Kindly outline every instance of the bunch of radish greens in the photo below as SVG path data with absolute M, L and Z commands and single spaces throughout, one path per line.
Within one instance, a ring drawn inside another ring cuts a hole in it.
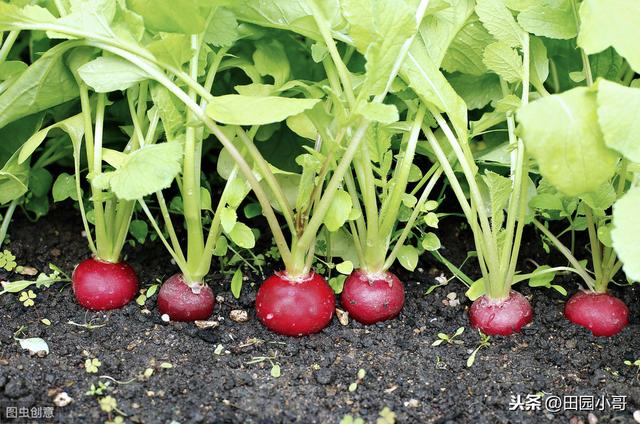
M 0 132 L 15 134 L 10 143 L 0 143 L 0 203 L 4 208 L 0 243 L 17 206 L 42 217 L 48 209 L 50 190 L 55 201 L 76 200 L 92 257 L 78 264 L 72 278 L 77 302 L 90 309 L 113 309 L 128 303 L 138 292 L 138 279 L 121 252 L 131 236 L 143 240 L 150 225 L 180 271 L 165 281 L 158 294 L 158 310 L 173 320 L 204 320 L 214 313 L 215 297 L 206 280 L 219 256 L 255 249 L 260 232 L 248 220 L 261 213 L 284 268 L 261 283 L 256 299 L 256 315 L 269 330 L 294 337 L 320 331 L 332 320 L 337 291 L 343 307 L 356 320 L 367 325 L 397 317 L 405 301 L 404 285 L 391 270 L 396 263 L 413 272 L 423 252 L 430 251 L 468 286 L 470 323 L 487 334 L 511 335 L 532 321 L 533 311 L 528 299 L 511 288 L 519 282 L 566 291 L 552 281 L 558 273 L 575 273 L 587 286 L 567 302 L 566 317 L 598 335 L 616 335 L 628 322 L 628 308 L 606 290 L 624 272 L 630 281 L 637 279 L 638 233 L 630 212 L 638 204 L 635 111 L 640 110 L 636 75 L 640 60 L 633 46 L 637 5 L 631 0 L 617 0 L 605 9 L 601 0 L 562 0 L 555 2 L 495 0 L 268 0 L 259 2 L 222 0 L 176 1 L 58 0 L 32 5 L 0 3 L 0 29 L 6 32 L 0 52 Z M 457 201 L 474 240 L 478 271 L 471 277 L 439 253 L 437 189 L 444 185 Z M 568 264 L 523 272 L 520 249 L 526 225 L 565 257 Z M 575 239 L 579 231 L 587 231 L 591 263 L 581 259 Z M 342 273 L 329 284 L 314 268 L 318 264 Z M 625 24 L 613 27 L 606 14 L 618 16 Z M 72 169 L 53 177 L 50 167 Z M 30 66 L 18 59 L 29 55 Z M 232 280 L 243 280 L 239 269 Z M 249 213 L 246 204 L 260 206 Z

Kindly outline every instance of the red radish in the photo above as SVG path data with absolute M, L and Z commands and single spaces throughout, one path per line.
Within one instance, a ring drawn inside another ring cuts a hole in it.
M 586 328 L 592 332 L 594 336 L 612 336 L 619 333 L 629 322 L 629 309 L 621 300 L 609 294 L 583 291 L 579 291 L 566 302 L 564 312 L 566 318 L 570 321 Z
M 107 310 L 120 308 L 132 300 L 138 291 L 138 280 L 135 272 L 126 262 L 114 263 L 102 261 L 94 258 L 90 258 L 78 264 L 72 275 L 72 286 L 77 302 L 84 307 L 93 310 Z
M 356 321 L 365 324 L 370 324 L 394 318 L 400 313 L 404 304 L 404 288 L 400 280 L 391 272 L 386 272 L 371 274 L 361 270 L 356 270 L 346 279 L 341 297 L 342 305 Z
M 471 324 L 474 328 L 479 328 L 485 335 L 510 335 L 515 332 L 519 332 L 521 328 L 532 321 L 533 311 L 531 306 L 527 299 L 521 294 L 513 290 L 511 290 L 508 298 L 503 300 L 494 300 L 487 297 L 483 296 L 474 301 L 469 311 L 469 315 Z
M 256 298 L 256 312 L 258 317 L 267 328 L 277 333 L 290 336 L 302 336 L 318 332 L 328 325 L 332 318 L 335 308 L 335 299 L 333 291 L 324 278 L 314 272 L 299 278 L 290 278 L 286 272 L 277 272 L 266 280 L 259 288 Z
M 163 314 L 167 314 L 172 321 L 187 321 L 206 320 L 212 315 L 215 304 L 215 297 L 213 291 L 208 285 L 196 283 L 190 286 L 184 279 L 183 274 L 175 274 L 164 282 L 158 294 L 157 303 L 159 311 Z

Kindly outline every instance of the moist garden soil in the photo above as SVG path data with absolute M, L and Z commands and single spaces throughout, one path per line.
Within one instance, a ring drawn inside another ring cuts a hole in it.
M 219 299 L 212 319 L 218 327 L 202 329 L 191 323 L 163 323 L 152 299 L 143 307 L 133 303 L 118 311 L 88 312 L 75 303 L 69 283 L 38 291 L 35 306 L 25 308 L 15 295 L 0 295 L 0 404 L 4 406 L 37 407 L 54 406 L 55 396 L 64 391 L 74 400 L 65 407 L 55 407 L 55 421 L 66 423 L 99 423 L 110 418 L 99 406 L 97 397 L 85 394 L 93 383 L 111 382 L 107 394 L 114 398 L 127 423 L 282 423 L 338 423 L 347 413 L 373 424 L 384 407 L 394 412 L 398 423 L 493 423 L 588 422 L 588 411 L 510 411 L 511 397 L 541 394 L 611 400 L 615 396 L 626 396 L 626 411 L 616 411 L 601 401 L 590 408 L 601 423 L 632 422 L 632 413 L 640 407 L 640 385 L 637 368 L 625 365 L 623 361 L 640 358 L 638 287 L 612 288 L 612 292 L 626 302 L 631 311 L 631 324 L 614 338 L 596 338 L 582 328 L 569 324 L 562 316 L 564 298 L 553 289 L 530 289 L 521 283 L 517 288 L 530 299 L 535 312 L 534 323 L 513 337 L 491 337 L 489 346 L 480 350 L 472 367 L 466 367 L 467 358 L 480 341 L 479 333 L 469 327 L 466 311 L 471 302 L 464 298 L 465 286 L 455 281 L 424 295 L 440 273 L 450 274 L 426 254 L 414 274 L 397 270 L 406 287 L 406 306 L 397 320 L 368 327 L 350 321 L 345 327 L 336 318 L 322 333 L 302 338 L 287 338 L 270 333 L 257 321 L 253 305 L 260 277 L 255 275 L 245 282 L 238 301 L 231 295 L 228 278 L 214 274 L 209 281 Z M 18 216 L 11 227 L 9 247 L 21 265 L 45 270 L 50 261 L 71 274 L 74 265 L 87 257 L 86 243 L 72 205 L 58 205 L 45 219 L 33 224 Z M 159 243 L 147 243 L 142 247 L 126 250 L 127 260 L 138 272 L 143 288 L 177 271 Z M 443 244 L 442 254 L 459 265 L 472 245 L 460 222 L 444 220 L 439 231 Z M 546 255 L 534 233 L 525 233 L 522 269 L 532 269 L 531 259 L 541 263 L 558 263 L 559 254 Z M 46 357 L 30 356 L 14 339 L 14 333 L 23 326 L 22 337 L 40 337 L 48 343 L 51 352 Z M 461 325 L 466 331 L 456 339 L 462 342 L 431 347 L 439 332 L 451 334 Z M 238 309 L 248 311 L 248 322 L 240 323 L 230 320 L 230 311 Z M 97 373 L 88 373 L 84 366 L 87 358 L 98 358 L 102 363 Z M 568 277 L 555 279 L 573 293 L 578 285 Z M 253 364 L 248 363 L 265 357 L 280 365 L 281 377 L 272 376 L 272 363 L 267 359 Z M 445 304 L 453 292 L 462 303 L 455 306 Z M 0 272 L 0 280 L 15 280 L 22 276 Z M 359 369 L 367 373 L 352 391 Z M 68 323 L 99 325 L 93 329 Z M 41 322 L 44 317 L 52 322 L 48 327 Z

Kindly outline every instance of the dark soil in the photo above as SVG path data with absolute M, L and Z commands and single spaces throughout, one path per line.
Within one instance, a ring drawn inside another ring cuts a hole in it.
M 148 311 L 134 303 L 116 312 L 87 312 L 74 302 L 70 285 L 59 285 L 37 292 L 36 306 L 24 307 L 15 295 L 0 295 L 0 406 L 33 407 L 53 406 L 56 395 L 65 391 L 73 400 L 69 405 L 55 408 L 55 421 L 67 423 L 99 423 L 115 417 L 100 410 L 97 397 L 86 394 L 92 384 L 111 382 L 105 394 L 114 397 L 127 422 L 158 423 L 278 423 L 283 422 L 338 423 L 347 413 L 373 424 L 385 406 L 396 414 L 397 423 L 493 423 L 588 422 L 588 411 L 509 411 L 511 397 L 541 394 L 601 400 L 596 404 L 583 406 L 603 423 L 632 422 L 632 413 L 640 407 L 638 369 L 622 363 L 640 357 L 638 288 L 613 288 L 613 293 L 622 298 L 632 310 L 631 325 L 619 335 L 610 339 L 596 338 L 583 329 L 570 324 L 562 317 L 563 297 L 554 290 L 530 289 L 523 284 L 517 288 L 530 299 L 535 311 L 534 323 L 516 336 L 491 338 L 489 346 L 480 350 L 472 367 L 466 367 L 467 358 L 480 341 L 480 335 L 469 327 L 465 311 L 471 303 L 463 297 L 465 287 L 456 281 L 425 295 L 442 268 L 426 256 L 414 274 L 398 272 L 407 285 L 407 303 L 399 318 L 388 323 L 368 327 L 352 322 L 343 327 L 336 318 L 322 333 L 303 338 L 288 338 L 272 334 L 259 324 L 252 309 L 257 286 L 245 282 L 240 300 L 232 298 L 227 279 L 214 275 L 211 284 L 219 300 L 212 319 L 220 324 L 215 328 L 200 329 L 193 324 L 162 322 L 152 299 L 147 302 Z M 11 228 L 10 247 L 20 264 L 43 270 L 51 261 L 70 273 L 75 263 L 87 257 L 85 242 L 80 233 L 81 225 L 69 205 L 58 206 L 45 220 L 33 224 L 18 216 Z M 151 243 L 137 250 L 127 250 L 129 263 L 137 269 L 144 287 L 158 278 L 165 278 L 177 271 L 160 245 Z M 442 253 L 457 264 L 464 258 L 470 242 L 455 222 L 440 230 L 446 250 Z M 31 356 L 20 348 L 13 335 L 21 326 L 23 337 L 41 337 L 49 344 L 50 354 L 45 357 Z M 527 233 L 522 257 L 545 263 L 560 260 L 555 252 L 545 257 L 535 236 Z M 432 345 L 440 332 L 451 334 L 460 326 L 466 327 L 457 344 Z M 626 396 L 625 411 L 616 411 L 600 399 L 613 400 L 613 396 Z M 245 324 L 231 321 L 230 312 L 235 309 L 247 310 L 250 319 Z M 103 363 L 97 373 L 89 374 L 84 367 L 87 358 L 97 358 Z M 269 360 L 248 364 L 263 356 L 281 365 L 281 377 L 273 378 Z M 449 293 L 455 293 L 463 302 L 456 307 L 443 304 Z M 366 376 L 350 391 L 359 369 L 366 369 Z M 105 325 L 91 330 L 68 322 Z M 572 293 L 577 284 L 557 278 Z M 0 280 L 15 280 L 21 276 L 0 273 Z M 40 323 L 43 318 L 51 320 L 51 327 Z M 161 368 L 162 363 L 170 363 L 174 368 Z M 143 375 L 151 367 L 153 375 Z

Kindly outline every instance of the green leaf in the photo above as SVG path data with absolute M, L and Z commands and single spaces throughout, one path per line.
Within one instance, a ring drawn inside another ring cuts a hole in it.
M 512 181 L 508 178 L 502 176 L 496 173 L 489 171 L 485 171 L 485 173 L 482 177 L 489 190 L 489 194 L 491 210 L 492 224 L 492 228 L 501 228 L 504 221 L 504 209 L 507 205 L 512 189 Z
M 149 231 L 148 225 L 146 221 L 140 220 L 132 220 L 129 228 L 129 232 L 135 239 L 139 244 L 144 244 Z
M 632 162 L 640 163 L 640 122 L 638 118 L 640 114 L 640 88 L 629 88 L 616 83 L 605 80 L 599 80 L 597 100 L 598 104 L 598 121 L 604 135 L 604 139 L 607 146 L 617 151 Z
M 535 271 L 532 272 L 533 276 L 529 278 L 529 282 L 528 283 L 530 287 L 544 287 L 551 288 L 551 283 L 555 277 L 555 272 L 540 273 L 551 268 L 547 265 L 543 265 L 538 267 Z
M 32 24 L 47 23 L 53 23 L 56 19 L 46 8 L 34 5 L 27 5 L 22 9 L 15 4 L 4 2 L 0 4 L 0 31 L 7 31 L 19 29 L 30 29 Z
M 335 277 L 333 277 L 328 280 L 328 283 L 336 295 L 342 293 L 347 276 L 345 275 L 338 275 Z
M 336 265 L 336 270 L 342 274 L 347 275 L 351 274 L 352 270 L 353 271 L 354 267 L 353 263 L 350 261 L 344 261 Z
M 450 83 L 458 94 L 462 97 L 469 109 L 481 109 L 493 101 L 501 99 L 503 95 L 498 76 L 492 73 L 486 73 L 479 76 L 462 74 L 456 73 L 448 78 Z
M 218 47 L 230 47 L 239 38 L 238 23 L 232 11 L 222 7 L 218 7 L 216 10 L 204 35 L 204 41 Z
M 230 233 L 233 229 L 236 224 L 237 220 L 237 215 L 235 210 L 231 208 L 226 207 L 221 210 L 220 215 L 221 224 L 223 228 L 226 233 Z
M 238 268 L 234 273 L 234 274 L 231 281 L 231 291 L 234 298 L 239 299 L 241 293 L 243 281 L 243 277 L 242 272 L 240 268 Z
M 481 278 L 475 281 L 474 281 L 465 293 L 465 294 L 469 300 L 474 301 L 482 296 L 486 294 L 485 283 L 484 285 L 484 280 L 485 279 Z
M 564 208 L 562 200 L 558 195 L 547 193 L 538 194 L 531 199 L 529 203 L 529 207 L 536 209 L 552 211 L 562 211 Z
M 74 149 L 78 149 L 81 144 L 82 139 L 84 135 L 84 123 L 82 114 L 78 114 L 58 122 L 35 133 L 25 142 L 20 151 L 18 159 L 20 163 L 25 162 L 42 143 L 52 130 L 59 129 L 67 133 L 71 139 Z
M 235 125 L 261 125 L 283 121 L 290 116 L 296 115 L 310 109 L 321 100 L 315 99 L 306 99 L 275 97 L 256 97 L 232 94 L 215 97 L 206 107 L 206 111 L 209 117 L 221 123 Z
M 429 212 L 424 218 L 424 222 L 430 227 L 434 228 L 438 228 L 439 219 L 436 213 L 432 212 Z
M 0 129 L 9 123 L 21 118 L 53 107 L 76 98 L 79 92 L 76 81 L 64 62 L 64 55 L 72 48 L 78 46 L 77 42 L 64 42 L 48 50 L 25 71 L 0 96 Z M 0 7 L 0 26 L 3 18 L 2 11 Z
M 560 191 L 569 196 L 575 196 L 595 191 L 615 173 L 618 156 L 605 145 L 597 118 L 596 94 L 585 87 L 578 87 L 563 93 L 549 96 L 533 102 L 520 109 L 517 115 L 520 126 L 520 134 L 532 156 L 537 160 L 541 174 Z
M 4 204 L 19 198 L 27 192 L 29 179 L 29 167 L 28 163 L 19 164 L 17 151 L 0 170 L 0 204 Z
M 106 93 L 119 90 L 123 91 L 131 87 L 144 80 L 150 78 L 147 74 L 135 65 L 130 62 L 118 57 L 110 56 L 105 57 L 99 57 L 81 66 L 78 70 L 78 72 L 83 81 L 96 92 L 101 93 Z
M 18 151 L 31 136 L 40 129 L 44 118 L 44 113 L 33 114 L 13 122 L 0 129 L 0 168 L 6 163 L 16 151 Z
M 587 54 L 594 54 L 604 50 L 610 46 L 614 47 L 619 54 L 626 58 L 630 65 L 636 72 L 640 72 L 640 49 L 638 49 L 637 41 L 640 37 L 640 2 L 633 0 L 583 0 L 579 11 L 581 24 L 578 36 L 578 46 L 582 47 Z
M 468 49 L 471 45 L 476 46 L 481 45 L 483 39 L 488 35 L 473 13 L 474 4 L 473 0 L 458 0 L 447 3 L 439 10 L 427 14 L 422 21 L 419 30 L 421 37 L 425 44 L 431 59 L 438 66 L 443 65 L 446 56 L 455 50 L 456 57 L 466 62 L 466 54 L 471 53 Z M 468 25 L 471 20 L 476 22 L 475 28 Z M 476 32 L 472 29 L 481 29 Z M 433 6 L 431 1 L 428 6 Z
M 204 187 L 200 187 L 200 196 L 201 210 L 213 212 L 211 194 L 208 189 Z
M 485 49 L 483 56 L 483 61 L 487 68 L 493 71 L 506 81 L 512 83 L 520 81 L 523 76 L 523 68 L 522 59 L 516 50 L 512 48 L 507 44 L 499 41 L 491 44 Z
M 216 240 L 216 244 L 214 248 L 213 255 L 218 256 L 225 256 L 228 250 L 228 242 L 226 237 L 222 236 L 221 236 Z
M 534 85 L 537 83 L 542 84 L 547 80 L 549 73 L 549 61 L 546 47 L 541 39 L 532 36 L 530 39 L 530 78 Z
M 238 208 L 250 190 L 246 181 L 240 178 L 235 178 L 227 182 L 224 193 L 224 199 L 229 206 L 234 209 Z
M 510 47 L 520 47 L 523 43 L 526 34 L 518 24 L 514 18 L 511 12 L 504 4 L 503 0 L 477 0 L 476 12 L 483 24 L 487 29 L 496 39 L 505 43 Z
M 462 99 L 451 86 L 430 57 L 423 41 L 416 38 L 401 68 L 401 76 L 424 102 L 431 104 L 441 111 L 447 113 L 456 131 L 461 139 L 467 139 L 467 107 Z
M 410 271 L 414 271 L 417 265 L 419 256 L 418 251 L 414 246 L 408 245 L 404 245 L 398 249 L 398 253 L 397 258 L 401 265 L 406 269 Z
M 180 108 L 181 104 L 172 93 L 162 86 L 158 84 L 153 84 L 151 87 L 151 95 L 155 106 L 158 110 L 162 121 L 162 125 L 168 141 L 175 141 L 177 135 L 183 131 L 186 119 Z
M 352 207 L 352 200 L 350 194 L 343 190 L 337 190 L 334 196 L 331 208 L 327 211 L 323 221 L 325 225 L 330 232 L 334 232 L 343 226 L 349 217 Z
M 367 102 L 358 109 L 357 112 L 370 121 L 379 122 L 385 124 L 390 124 L 399 121 L 399 114 L 396 105 L 391 105 L 379 103 L 373 103 Z
M 448 47 L 442 63 L 442 68 L 451 73 L 455 72 L 459 72 L 480 77 L 486 72 L 486 67 L 483 62 L 483 50 L 495 40 L 478 19 L 477 15 L 473 14 L 461 29 Z
M 164 34 L 160 39 L 152 42 L 148 45 L 146 47 L 159 61 L 173 66 L 179 68 L 190 60 L 193 54 L 193 50 L 191 44 L 190 36 L 183 34 Z M 143 72 L 133 65 L 129 65 L 135 67 L 138 74 Z
M 126 200 L 135 200 L 169 187 L 174 179 L 180 173 L 183 153 L 183 146 L 179 143 L 162 143 L 155 145 L 148 145 L 129 154 L 125 163 L 117 170 L 102 175 L 108 175 L 111 189 L 118 198 Z
M 381 94 L 386 87 L 402 45 L 417 31 L 415 19 L 415 14 L 409 6 L 402 0 L 392 2 L 376 0 L 345 0 L 341 2 L 344 16 L 350 25 L 349 32 L 356 47 L 366 58 L 366 69 L 365 78 L 361 90 L 366 96 Z
M 276 40 L 260 41 L 256 44 L 256 49 L 253 55 L 254 65 L 261 76 L 269 76 L 273 77 L 274 85 L 275 88 L 281 87 L 284 83 L 288 81 L 290 77 L 290 65 L 282 43 Z
M 613 207 L 613 228 L 611 231 L 611 237 L 613 246 L 619 258 L 623 264 L 623 269 L 629 279 L 636 281 L 640 281 L 640 242 L 640 227 L 638 224 L 638 211 L 640 207 L 640 187 L 634 187 L 615 203 Z
M 597 232 L 597 236 L 599 241 L 606 247 L 613 247 L 611 235 L 612 224 L 608 224 L 606 225 L 602 225 L 598 227 Z
M 184 33 L 187 34 L 199 34 L 205 30 L 205 21 L 206 13 L 202 13 L 198 7 L 198 2 L 190 0 L 127 0 L 127 4 L 128 8 L 143 17 L 146 28 L 154 31 Z
M 271 376 L 275 378 L 279 378 L 281 375 L 281 369 L 279 364 L 273 364 L 270 372 Z
M 42 197 L 46 196 L 49 192 L 52 186 L 53 181 L 53 177 L 51 173 L 47 170 L 43 168 L 36 168 L 30 170 L 29 181 L 28 185 L 30 190 L 34 197 Z
M 577 34 L 577 30 L 576 21 L 572 9 L 571 0 L 542 0 L 531 2 L 531 5 L 522 11 L 518 16 L 518 22 L 524 30 L 535 35 L 558 39 L 569 39 L 574 38 Z
M 426 234 L 422 240 L 421 244 L 424 249 L 428 251 L 435 251 L 441 248 L 441 243 L 439 239 L 436 234 L 430 232 Z
M 309 7 L 305 0 L 262 0 L 259 7 L 255 7 L 255 0 L 218 0 L 217 3 L 231 9 L 236 15 L 239 20 L 245 21 L 267 27 L 284 29 L 298 33 L 317 41 L 322 39 Z M 340 8 L 338 0 L 326 0 L 318 3 L 325 11 L 325 15 L 332 23 L 341 19 Z
M 237 222 L 233 227 L 232 231 L 228 234 L 232 241 L 240 247 L 247 249 L 252 249 L 255 245 L 255 238 L 254 234 L 248 226 L 241 222 Z
M 67 173 L 62 173 L 57 177 L 52 189 L 52 195 L 55 202 L 65 201 L 67 198 L 71 198 L 76 201 L 78 200 L 74 176 Z
M 617 198 L 616 192 L 611 181 L 607 181 L 596 190 L 585 194 L 579 197 L 590 207 L 595 210 L 605 211 L 613 205 Z

